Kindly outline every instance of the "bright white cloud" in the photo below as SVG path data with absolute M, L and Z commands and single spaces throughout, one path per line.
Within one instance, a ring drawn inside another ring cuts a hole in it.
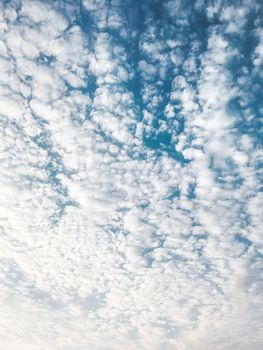
M 260 162 L 263 156 L 251 121 L 260 110 L 248 89 L 258 77 L 261 60 L 261 32 L 256 18 L 257 31 L 252 33 L 257 42 L 247 59 L 251 61 L 251 68 L 240 58 L 244 52 L 233 43 L 232 35 L 247 35 L 247 14 L 255 16 L 249 3 L 245 3 L 235 11 L 233 6 L 223 6 L 217 1 L 205 8 L 199 1 L 187 8 L 182 1 L 171 1 L 126 5 L 119 1 L 86 0 L 81 3 L 24 0 L 19 3 L 12 1 L 0 5 L 1 38 L 0 49 L 0 190 L 0 277 L 0 347 L 4 350 L 83 350 L 88 348 L 100 350 L 142 350 L 207 349 L 229 350 L 234 348 L 259 350 L 262 343 L 262 284 L 260 278 L 262 267 L 262 196 L 260 190 Z M 200 33 L 195 28 L 202 15 L 211 24 Z M 231 65 L 242 61 L 237 80 Z

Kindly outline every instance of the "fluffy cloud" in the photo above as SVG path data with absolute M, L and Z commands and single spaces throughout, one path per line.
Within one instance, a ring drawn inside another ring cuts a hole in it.
M 0 154 L 1 158 L 0 271 L 0 347 L 4 350 L 32 349 L 37 350 L 132 349 L 183 350 L 200 348 L 224 350 L 235 348 L 260 350 L 262 342 L 262 233 L 262 194 L 260 190 L 260 165 L 262 161 L 258 117 L 262 111 L 260 103 L 261 84 L 262 44 L 258 3 L 254 6 L 246 1 L 235 5 L 214 1 L 206 9 L 200 1 L 187 5 L 180 1 L 146 1 L 142 4 L 132 2 L 87 0 L 81 2 L 14 0 L 0 4 L 0 96 Z

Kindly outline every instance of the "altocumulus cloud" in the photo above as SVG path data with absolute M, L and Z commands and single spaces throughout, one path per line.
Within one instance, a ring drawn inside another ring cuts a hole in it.
M 5 350 L 198 350 L 263 349 L 263 301 L 262 172 L 262 74 L 263 52 L 262 5 L 257 1 L 110 0 L 42 0 L 2 0 L 0 6 L 0 158 L 0 349 Z

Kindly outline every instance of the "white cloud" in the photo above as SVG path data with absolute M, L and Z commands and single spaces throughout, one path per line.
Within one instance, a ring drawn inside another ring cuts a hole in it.
M 14 2 L 1 4 L 0 85 L 0 154 L 1 160 L 0 183 L 0 280 L 0 347 L 4 350 L 32 349 L 37 350 L 132 349 L 230 349 L 234 348 L 259 350 L 262 342 L 261 327 L 261 312 L 262 285 L 260 280 L 262 245 L 261 230 L 262 222 L 259 163 L 263 155 L 251 131 L 238 129 L 250 96 L 242 87 L 252 82 L 248 69 L 241 68 L 239 80 L 234 78 L 229 65 L 240 53 L 232 46 L 231 36 L 246 26 L 242 16 L 251 10 L 246 3 L 236 11 L 217 2 L 205 10 L 199 2 L 192 7 L 193 19 L 182 1 L 165 1 L 157 18 L 151 3 L 145 2 L 141 8 L 133 4 L 129 13 L 121 1 L 85 0 L 81 5 L 23 0 L 20 7 Z M 207 48 L 197 34 L 191 34 L 189 26 L 200 11 L 206 13 L 211 24 L 207 32 Z M 254 63 L 253 77 L 257 74 L 260 57 L 260 39 L 250 59 Z M 240 114 L 231 109 L 231 101 L 241 98 Z M 79 18 L 85 15 L 88 21 L 81 29 Z M 217 16 L 224 23 L 221 27 L 213 23 Z M 146 135 L 154 144 L 146 146 Z

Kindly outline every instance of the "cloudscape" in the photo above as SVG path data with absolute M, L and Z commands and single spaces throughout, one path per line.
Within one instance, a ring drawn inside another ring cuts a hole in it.
M 260 0 L 1 0 L 0 5 L 0 317 L 0 350 L 263 350 L 263 197 L 262 193 L 263 35 L 263 6 Z

